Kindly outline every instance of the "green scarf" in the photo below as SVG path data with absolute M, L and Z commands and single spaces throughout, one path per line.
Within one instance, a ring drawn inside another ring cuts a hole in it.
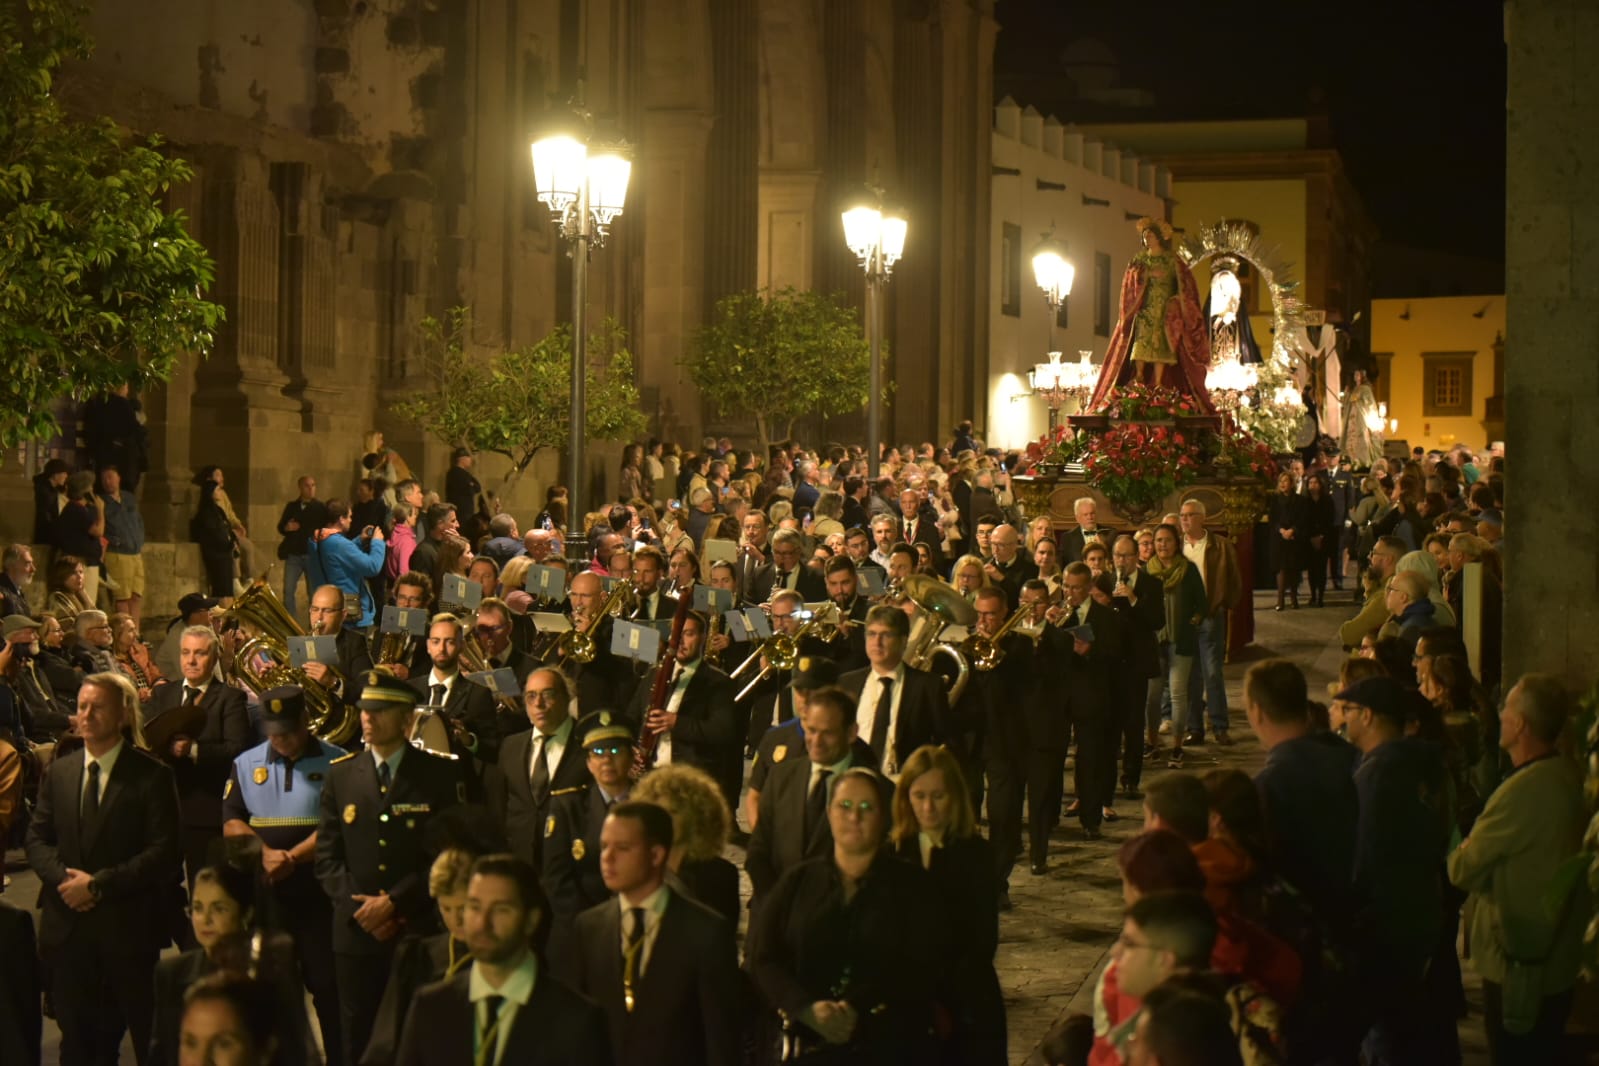
M 1146 572 L 1160 579 L 1166 592 L 1175 592 L 1180 589 L 1189 564 L 1184 555 L 1178 554 L 1168 568 L 1163 566 L 1158 556 L 1154 556 L 1145 564 Z

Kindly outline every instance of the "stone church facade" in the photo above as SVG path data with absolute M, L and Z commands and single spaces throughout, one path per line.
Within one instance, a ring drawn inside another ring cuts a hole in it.
M 718 297 L 755 287 L 792 285 L 862 296 L 861 274 L 844 244 L 837 210 L 873 173 L 909 211 L 910 240 L 890 287 L 886 327 L 896 391 L 886 426 L 889 439 L 929 438 L 985 406 L 993 0 L 142 0 L 137 5 L 100 0 L 90 18 L 97 52 L 62 80 L 69 106 L 162 137 L 194 166 L 194 180 L 170 195 L 218 263 L 212 295 L 228 313 L 210 358 L 187 361 L 169 385 L 144 396 L 153 446 L 142 502 L 153 540 L 184 541 L 195 495 L 189 479 L 200 464 L 218 462 L 259 547 L 270 550 L 277 513 L 302 473 L 318 475 L 324 496 L 347 494 L 366 430 L 379 428 L 432 486 L 442 484 L 446 450 L 391 415 L 391 402 L 420 386 L 416 325 L 424 316 L 470 304 L 479 350 L 534 341 L 571 316 L 570 262 L 546 211 L 533 195 L 528 133 L 581 82 L 599 134 L 625 137 L 635 148 L 627 209 L 591 262 L 590 319 L 613 315 L 627 328 L 651 431 L 685 441 L 742 427 L 702 408 L 678 362 Z M 522 514 L 557 467 L 553 455 L 509 499 Z M 27 499 L 18 465 L 6 464 L 3 497 Z M 605 492 L 615 453 L 595 456 L 595 489 Z M 850 436 L 862 430 L 835 419 L 828 432 Z

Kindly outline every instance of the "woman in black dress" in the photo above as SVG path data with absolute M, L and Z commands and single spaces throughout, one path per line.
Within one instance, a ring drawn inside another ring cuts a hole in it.
M 230 597 L 234 595 L 235 545 L 232 528 L 225 512 L 215 497 L 219 486 L 211 476 L 203 475 L 198 481 L 200 492 L 200 501 L 190 524 L 191 540 L 198 544 L 211 595 L 218 597 Z
M 1277 602 L 1275 610 L 1282 611 L 1285 605 L 1285 596 L 1291 596 L 1292 607 L 1299 608 L 1298 587 L 1303 560 L 1305 512 L 1305 498 L 1295 493 L 1291 474 L 1285 471 L 1278 476 L 1277 489 L 1270 500 L 1271 557 L 1277 585 Z
M 224 971 L 235 973 L 258 971 L 273 989 L 280 1035 L 274 1063 L 296 1066 L 322 1062 L 311 1034 L 305 1007 L 305 998 L 289 937 L 279 934 L 257 940 L 255 901 L 256 883 L 252 875 L 231 866 L 212 866 L 196 873 L 189 911 L 197 948 L 160 959 L 154 971 L 155 1005 L 149 1056 L 144 1061 L 160 1066 L 177 1066 L 186 992 L 190 987 L 209 975 Z
M 1337 534 L 1335 511 L 1326 474 L 1319 470 L 1308 474 L 1306 493 L 1305 552 L 1312 607 L 1324 606 L 1324 597 L 1330 566 L 1336 550 Z
M 768 1005 L 783 1016 L 787 1033 L 806 1049 L 806 1061 L 821 1066 L 920 1066 L 937 1060 L 938 1048 L 931 1033 L 935 1001 L 948 957 L 945 924 L 926 872 L 896 858 L 885 844 L 888 787 L 877 772 L 859 766 L 832 779 L 827 813 L 835 845 L 830 855 L 801 863 L 786 872 L 756 910 L 748 966 Z
M 965 785 L 956 759 L 946 748 L 927 746 L 915 750 L 903 768 L 894 799 L 891 839 L 896 855 L 928 872 L 934 896 L 942 905 L 949 938 L 945 984 L 938 998 L 950 1031 L 941 1061 L 962 1066 L 1002 1066 L 1008 1061 L 1003 997 L 993 962 L 998 940 L 998 881 L 993 877 L 994 859 L 989 842 L 977 834 L 969 787 Z

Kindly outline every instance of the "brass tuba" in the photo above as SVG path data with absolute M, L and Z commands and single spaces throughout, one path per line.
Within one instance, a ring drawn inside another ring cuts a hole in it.
M 950 625 L 971 626 L 976 620 L 976 609 L 952 588 L 935 578 L 924 575 L 913 575 L 904 581 L 903 594 L 918 608 L 912 620 L 904 658 L 907 665 L 933 673 L 933 660 L 941 656 L 950 660 L 957 672 L 949 681 L 948 701 L 952 704 L 958 701 L 968 681 L 970 669 L 967 659 L 958 646 L 939 642 L 939 635 Z
M 265 579 L 261 578 L 252 582 L 224 614 L 251 628 L 256 633 L 236 650 L 231 675 L 258 696 L 266 690 L 283 685 L 296 685 L 303 689 L 308 707 L 311 733 L 333 744 L 343 744 L 357 733 L 360 715 L 331 689 L 314 681 L 292 664 L 288 648 L 288 637 L 308 635 L 288 612 Z M 271 662 L 264 668 L 258 668 L 253 661 L 257 655 L 265 655 Z

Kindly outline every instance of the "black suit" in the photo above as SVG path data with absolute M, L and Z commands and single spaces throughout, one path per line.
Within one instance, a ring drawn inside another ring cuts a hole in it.
M 614 656 L 610 649 L 614 624 L 612 619 L 606 618 L 601 622 L 594 635 L 597 652 L 595 658 L 589 663 L 568 663 L 564 668 L 574 681 L 580 714 L 585 716 L 602 710 L 617 711 L 624 707 L 636 686 L 637 679 L 631 660 Z
M 1003 657 L 992 671 L 973 670 L 958 707 L 966 721 L 957 720 L 959 729 L 973 731 L 979 739 L 968 761 L 972 769 L 974 795 L 979 793 L 978 782 L 986 781 L 993 868 L 999 887 L 1006 888 L 1020 839 L 1023 797 L 1027 779 L 1028 737 L 1026 710 L 1034 648 L 1029 637 L 1013 632 L 1000 641 Z
M 1006 592 L 1008 609 L 1013 612 L 1018 609 L 1020 592 L 1026 581 L 1037 578 L 1039 573 L 1036 565 L 1022 554 L 1018 553 L 1008 564 L 992 563 L 1004 575 L 997 584 Z
M 638 607 L 631 617 L 635 620 L 652 621 L 673 619 L 679 604 L 678 598 L 658 588 L 652 603 L 649 599 L 640 597 Z
M 549 774 L 549 785 L 540 795 L 534 796 L 531 773 L 531 756 L 535 735 L 534 730 L 526 730 L 509 738 L 501 748 L 495 788 L 491 790 L 492 804 L 502 823 L 506 840 L 512 853 L 531 864 L 535 870 L 541 869 L 543 840 L 552 794 L 583 786 L 591 779 L 574 723 L 557 764 Z
M 200 698 L 200 705 L 205 711 L 204 725 L 194 740 L 198 755 L 175 760 L 168 752 L 156 752 L 172 766 L 180 799 L 183 856 L 190 883 L 197 871 L 209 863 L 211 845 L 221 837 L 223 790 L 235 758 L 258 741 L 249 717 L 245 695 L 242 691 L 212 680 Z M 180 707 L 185 698 L 185 683 L 158 686 L 145 706 L 146 723 Z
M 347 626 L 342 626 L 335 639 L 338 656 L 337 666 L 343 679 L 342 696 L 347 703 L 354 703 L 358 695 L 360 680 L 373 666 L 367 641 L 361 634 Z
M 493 660 L 495 667 L 505 667 L 511 669 L 515 677 L 518 690 L 523 690 L 527 678 L 539 664 L 536 659 L 525 651 L 514 646 L 509 646 L 500 658 Z M 511 723 L 506 723 L 507 729 Z M 531 618 L 528 625 L 532 625 Z
M 591 784 L 553 797 L 544 830 L 541 879 L 551 907 L 551 936 L 545 952 L 555 974 L 568 979 L 573 972 L 576 948 L 571 927 L 577 915 L 611 897 L 600 871 L 600 835 L 609 806 L 599 786 Z
M 790 589 L 798 593 L 806 603 L 816 603 L 827 599 L 825 579 L 811 567 L 802 563 L 788 572 L 788 583 L 782 587 Z M 751 602 L 768 603 L 773 594 L 780 590 L 778 583 L 779 573 L 774 565 L 762 569 L 761 576 L 752 587 Z
M 447 693 L 443 708 L 445 717 L 461 722 L 476 739 L 476 749 L 472 752 L 457 751 L 453 753 L 465 759 L 470 754 L 478 764 L 471 783 L 476 789 L 484 767 L 496 765 L 503 740 L 528 728 L 528 719 L 506 707 L 488 688 L 466 680 L 465 675 L 457 674 Z M 431 703 L 432 669 L 408 679 L 407 683 L 420 694 L 423 703 Z
M 731 808 L 736 810 L 743 769 L 743 745 L 747 728 L 741 726 L 734 697 L 738 688 L 727 674 L 700 660 L 678 705 L 678 718 L 671 734 L 671 760 L 699 767 L 715 778 Z M 654 676 L 646 676 L 637 686 L 627 712 L 636 734 L 640 736 L 653 688 Z M 671 689 L 663 702 L 670 702 Z
M 1056 536 L 1062 568 L 1072 562 L 1081 561 L 1088 539 L 1084 534 L 1083 528 L 1078 526 Z M 1097 543 L 1103 545 L 1108 556 L 1118 535 L 1116 531 L 1103 527 L 1096 527 Z
M 541 969 L 538 974 L 528 1003 L 516 1012 L 499 1066 L 609 1066 L 612 1062 L 604 1011 Z M 397 1061 L 399 1066 L 461 1066 L 472 1062 L 476 1024 L 474 1007 L 470 1000 L 470 969 L 463 969 L 455 978 L 426 986 L 417 993 L 405 1025 Z
M 1047 860 L 1049 836 L 1060 817 L 1063 794 L 1063 764 L 1070 745 L 1072 718 L 1066 691 L 1069 677 L 1068 662 L 1072 656 L 1072 641 L 1061 628 L 1047 623 L 1032 650 L 1025 653 L 1027 697 L 1024 704 L 1026 751 L 1025 759 L 1030 861 L 1036 865 Z
M 769 543 L 760 549 L 761 555 L 751 551 L 742 551 L 734 561 L 737 585 L 742 603 L 764 603 L 762 593 L 770 589 L 772 565 L 770 561 L 771 547 Z
M 807 823 L 807 802 L 813 765 L 801 750 L 793 757 L 772 764 L 760 793 L 758 819 L 747 849 L 746 866 L 756 901 L 774 885 L 783 873 L 805 860 L 831 854 L 832 846 L 831 830 L 825 812 Z M 877 760 L 865 742 L 857 738 L 851 749 L 851 766 L 877 767 Z
M 893 736 L 890 740 L 897 765 L 903 766 L 915 750 L 924 745 L 941 743 L 951 737 L 949 708 L 945 689 L 940 676 L 905 665 L 902 689 L 899 695 L 899 712 L 893 724 Z M 838 686 L 858 702 L 872 670 L 868 667 L 841 675 Z M 863 739 L 870 739 L 863 728 L 861 734 Z M 879 753 L 879 766 L 883 763 L 883 753 Z
M 1123 650 L 1123 626 L 1114 609 L 1086 600 L 1080 609 L 1083 621 L 1094 629 L 1095 638 L 1084 656 L 1071 651 L 1066 658 L 1066 691 L 1077 751 L 1074 767 L 1074 783 L 1079 817 L 1085 829 L 1098 829 L 1104 808 L 1113 800 L 1115 779 L 1115 739 L 1121 735 L 1121 721 L 1115 710 L 1112 680 Z M 1064 628 L 1073 627 L 1070 610 Z M 1066 644 L 1071 647 L 1070 633 L 1066 633 Z
M 426 889 L 431 855 L 422 844 L 428 823 L 441 811 L 465 800 L 465 783 L 458 760 L 406 746 L 387 792 L 382 791 L 376 762 L 369 749 L 333 761 L 322 791 L 316 851 L 316 874 L 333 905 L 332 939 L 339 987 L 346 1062 L 358 1062 L 371 1032 L 398 938 L 379 941 L 356 923 L 357 895 L 388 894 L 405 933 L 434 932 L 436 911 Z
M 608 899 L 577 916 L 578 967 L 572 984 L 601 1007 L 609 1018 L 610 1042 L 619 1066 L 736 1066 L 741 1062 L 740 985 L 733 926 L 714 911 L 673 891 L 665 906 L 644 973 L 633 982 L 635 1004 L 630 1012 L 624 1000 L 624 967 L 621 904 Z
M 0 1061 L 35 1066 L 40 1062 L 42 1042 L 41 983 L 32 915 L 0 899 Z
M 1131 586 L 1136 605 L 1121 596 L 1113 599 L 1113 606 L 1123 623 L 1123 646 L 1120 661 L 1114 668 L 1112 687 L 1113 704 L 1121 718 L 1122 752 L 1122 785 L 1129 790 L 1136 790 L 1141 778 L 1145 732 L 1144 712 L 1150 679 L 1160 676 L 1162 667 L 1157 634 L 1164 625 L 1164 595 L 1161 582 L 1141 569 L 1134 569 Z
M 141 1053 L 148 1043 L 153 1012 L 151 973 L 171 926 L 169 908 L 172 887 L 181 878 L 178 797 L 171 769 L 126 741 L 104 783 L 97 816 L 86 818 L 80 806 L 84 791 L 85 759 L 82 750 L 55 759 L 45 772 L 27 837 L 27 860 L 40 879 L 40 948 L 48 966 L 53 1004 L 62 1032 L 62 1064 L 115 1061 L 126 1028 Z M 70 867 L 91 874 L 101 899 L 88 912 L 73 911 L 57 892 Z
M 853 528 L 868 529 L 869 518 L 864 503 L 852 496 L 845 496 L 840 520 L 846 531 Z
M 901 538 L 904 542 L 913 546 L 919 542 L 928 546 L 934 570 L 941 574 L 945 573 L 945 562 L 942 550 L 943 533 L 938 521 L 937 513 L 930 507 L 923 506 L 913 520 L 906 520 L 901 516 Z

